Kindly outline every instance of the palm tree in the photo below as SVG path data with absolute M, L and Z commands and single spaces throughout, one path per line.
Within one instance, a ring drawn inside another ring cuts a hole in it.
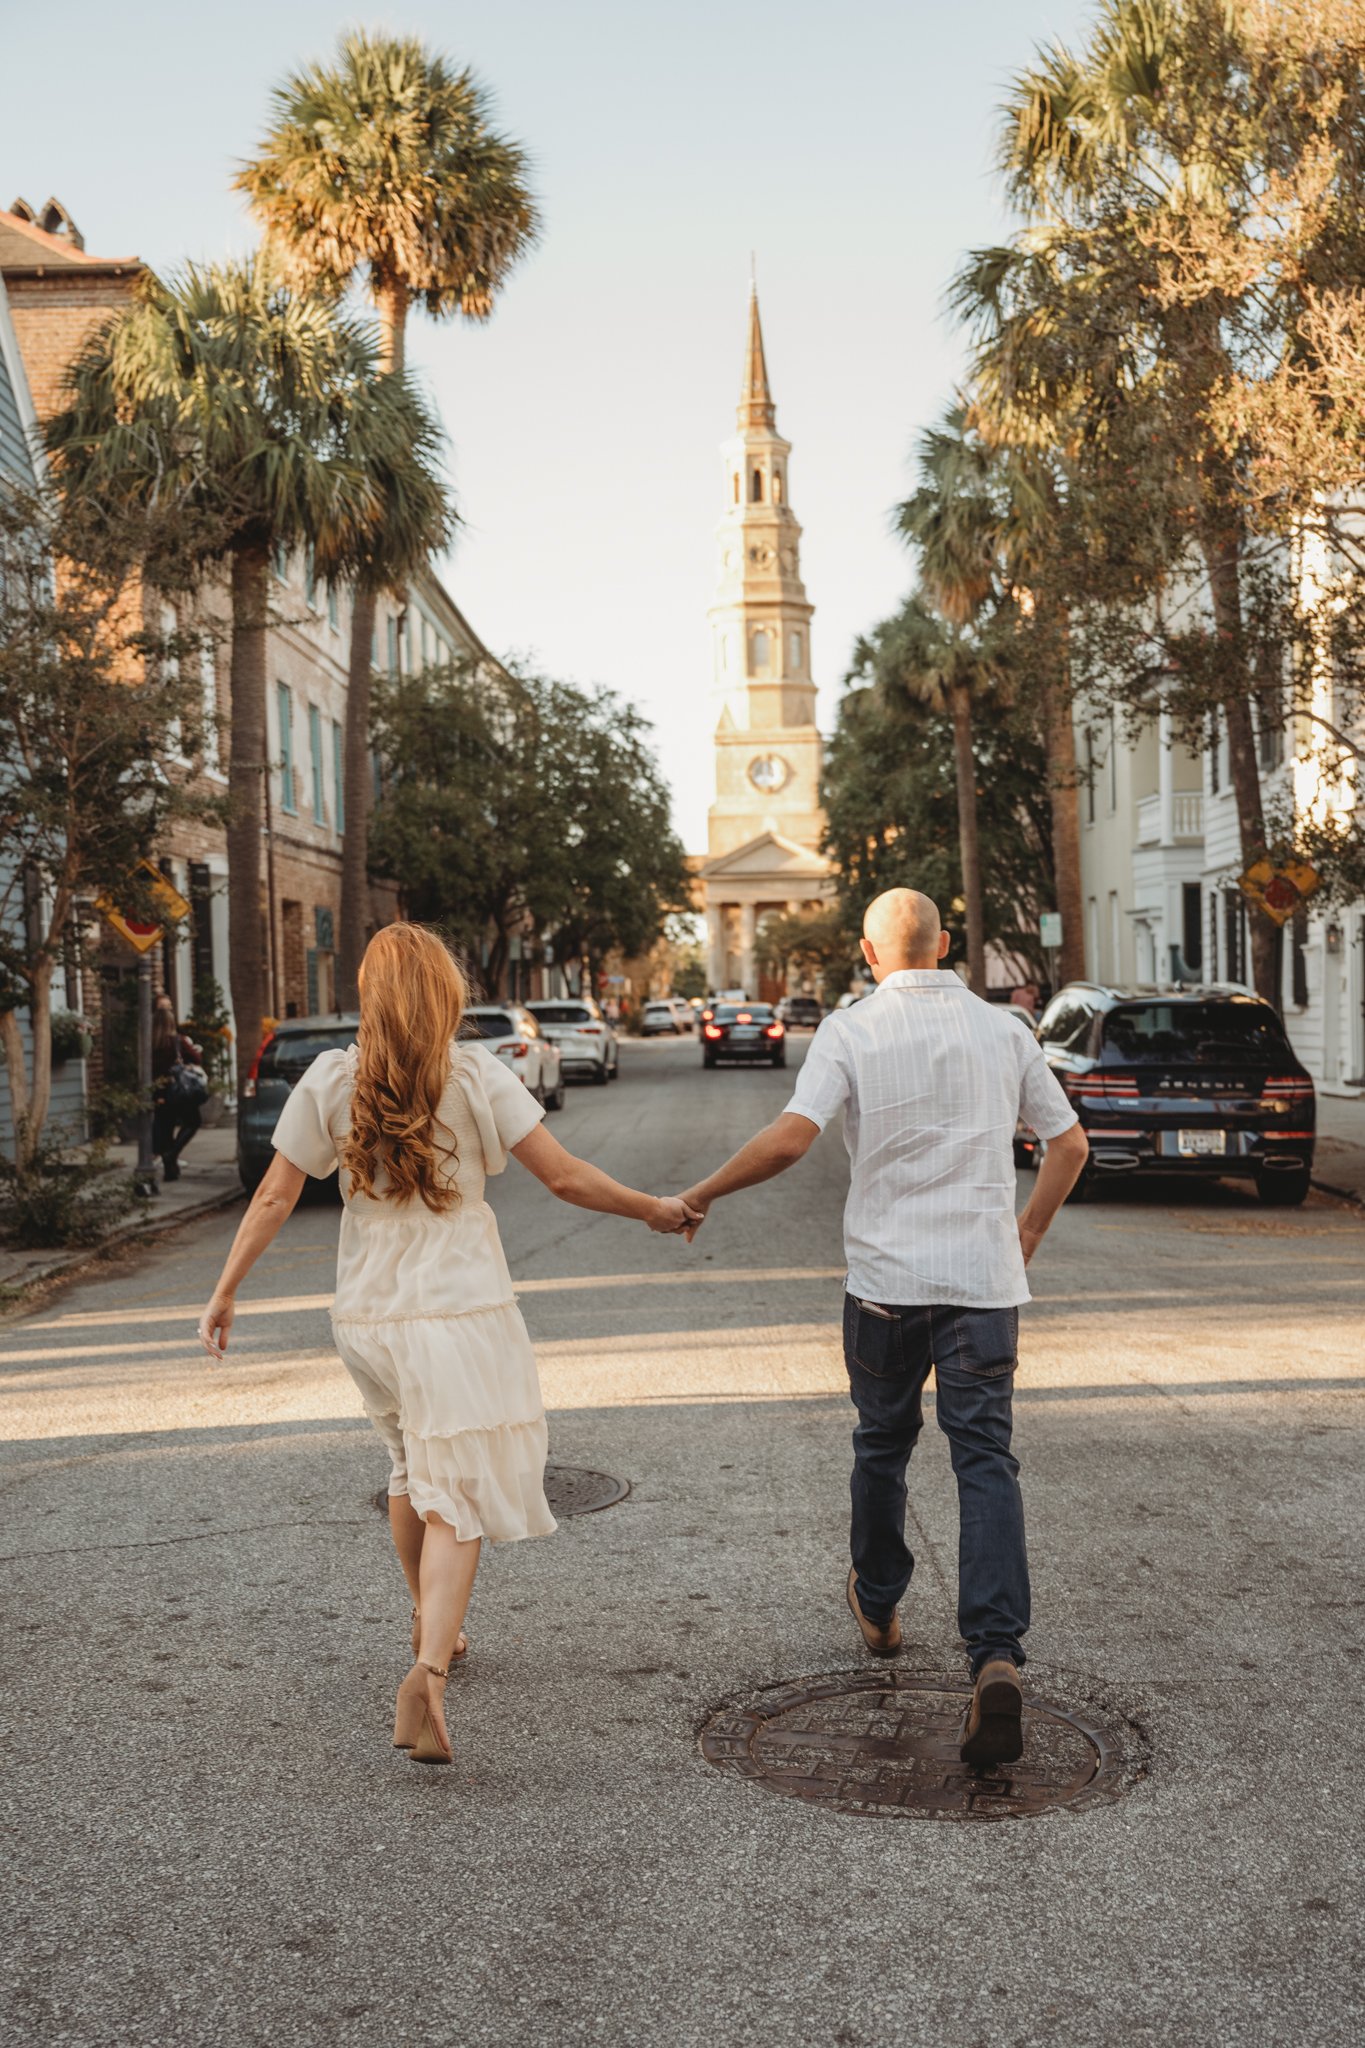
M 976 769 L 972 734 L 973 692 L 998 679 L 1000 663 L 988 646 L 991 621 L 998 604 L 997 515 L 991 494 L 988 455 L 966 432 L 964 411 L 959 405 L 920 438 L 920 486 L 898 509 L 895 524 L 919 555 L 921 591 L 892 623 L 893 657 L 902 685 L 920 700 L 952 713 L 969 982 L 980 993 L 986 986 L 984 927 L 976 798 Z
M 419 40 L 356 32 L 342 37 L 333 66 L 310 66 L 290 77 L 273 95 L 273 122 L 257 155 L 241 167 L 235 180 L 293 277 L 337 291 L 363 272 L 380 319 L 380 370 L 404 369 L 406 314 L 416 301 L 434 318 L 487 319 L 507 275 L 536 239 L 539 224 L 522 149 L 491 126 L 489 97 L 469 70 L 456 70 Z M 357 581 L 352 622 L 345 741 L 345 799 L 348 828 L 344 853 L 338 975 L 343 1000 L 350 1002 L 366 934 L 370 776 L 370 695 L 376 596 L 388 584 L 402 582 L 421 558 L 363 565 Z
M 254 1054 L 266 997 L 261 919 L 262 778 L 266 768 L 265 689 L 269 567 L 274 551 L 312 545 L 320 576 L 338 580 L 376 549 L 375 531 L 396 502 L 432 536 L 445 532 L 444 491 L 434 463 L 441 436 L 433 417 L 401 376 L 376 377 L 374 345 L 362 327 L 285 288 L 267 259 L 258 256 L 241 263 L 187 268 L 167 284 L 149 278 L 127 310 L 94 335 L 71 368 L 68 406 L 49 424 L 49 443 L 63 488 L 109 505 L 184 506 L 206 527 L 205 562 L 226 561 L 231 595 L 229 802 L 230 983 L 236 1021 L 239 1089 Z

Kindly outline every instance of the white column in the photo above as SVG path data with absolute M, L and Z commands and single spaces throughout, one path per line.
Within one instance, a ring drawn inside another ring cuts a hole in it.
M 706 909 L 708 941 L 708 974 L 710 991 L 717 991 L 725 984 L 725 931 L 723 906 L 709 902 Z
M 752 999 L 757 994 L 757 968 L 755 954 L 756 932 L 756 908 L 751 902 L 740 905 L 740 934 L 741 964 L 740 979 L 746 995 Z
M 1161 846 L 1171 846 L 1174 842 L 1174 802 L 1172 728 L 1169 714 L 1163 706 L 1158 718 L 1158 757 L 1159 831 Z

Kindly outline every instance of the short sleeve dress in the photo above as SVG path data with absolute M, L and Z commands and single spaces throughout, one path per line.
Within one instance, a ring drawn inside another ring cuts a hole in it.
M 416 1513 L 441 1515 L 464 1540 L 483 1536 L 496 1543 L 549 1534 L 557 1528 L 544 1494 L 547 1431 L 534 1354 L 513 1290 L 494 1215 L 484 1199 L 485 1175 L 504 1170 L 508 1151 L 528 1135 L 544 1113 L 526 1089 L 482 1043 L 455 1043 L 439 1116 L 456 1149 L 446 1177 L 459 1189 L 459 1203 L 439 1215 L 417 1199 L 404 1203 L 353 1193 L 345 1184 L 332 1321 L 337 1350 L 391 1456 L 390 1494 L 407 1494 Z M 353 1048 L 319 1054 L 292 1093 L 274 1131 L 274 1146 L 299 1169 L 321 1179 L 335 1170 L 350 1125 L 357 1052 Z

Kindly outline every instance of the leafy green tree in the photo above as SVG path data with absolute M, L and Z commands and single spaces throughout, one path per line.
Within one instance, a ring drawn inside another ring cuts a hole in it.
M 129 870 L 152 852 L 162 829 L 177 818 L 215 814 L 192 770 L 203 751 L 202 692 L 179 657 L 194 650 L 178 636 L 162 637 L 143 630 L 139 570 L 142 551 L 169 552 L 171 537 L 158 533 L 156 520 L 110 533 L 86 507 L 77 508 L 76 532 L 53 496 L 0 490 L 0 813 L 4 837 L 0 866 L 0 1042 L 8 1068 L 15 1170 L 22 1181 L 40 1162 L 51 1097 L 52 982 L 56 968 L 79 957 L 81 906 L 109 891 L 128 914 L 148 907 Z M 27 1051 L 18 1013 L 26 1008 L 31 1029 Z
M 435 464 L 441 436 L 431 413 L 402 375 L 376 376 L 375 347 L 364 329 L 317 299 L 293 295 L 264 257 L 239 263 L 187 268 L 167 285 L 148 278 L 128 309 L 95 333 L 72 367 L 69 404 L 49 425 L 48 440 L 67 499 L 84 498 L 118 511 L 181 509 L 204 536 L 203 568 L 226 563 L 231 599 L 229 819 L 230 974 L 240 1087 L 255 1053 L 257 1028 L 264 1011 L 265 963 L 260 931 L 262 778 L 266 768 L 265 686 L 270 564 L 274 552 L 309 545 L 323 578 L 340 579 L 371 556 L 391 506 L 403 501 L 431 532 L 443 531 L 444 489 Z
M 538 677 L 464 663 L 376 683 L 373 739 L 384 764 L 384 786 L 373 819 L 373 871 L 396 881 L 404 914 L 442 925 L 476 961 L 489 949 L 483 975 L 490 993 L 502 991 L 512 935 L 522 929 L 549 934 L 560 961 L 587 959 L 593 971 L 615 946 L 635 956 L 658 938 L 670 912 L 687 907 L 690 887 L 680 843 L 671 827 L 667 789 L 648 746 L 648 726 L 634 710 L 606 691 L 589 692 Z
M 759 965 L 774 976 L 782 976 L 791 970 L 819 984 L 826 1000 L 842 992 L 863 965 L 856 940 L 851 934 L 847 917 L 840 906 L 793 913 L 775 913 L 761 920 L 756 936 L 756 952 Z
M 957 816 L 957 747 L 950 714 L 912 695 L 866 686 L 846 691 L 827 751 L 822 791 L 826 820 L 825 849 L 835 865 L 840 916 L 853 959 L 865 907 L 874 894 L 894 886 L 912 886 L 934 898 L 960 954 L 967 939 L 961 841 Z M 1024 958 L 1041 980 L 1046 972 L 1038 938 L 1038 913 L 1052 906 L 1052 857 L 1045 752 L 1034 734 L 1002 708 L 977 726 L 976 792 L 982 863 L 983 937 Z
M 538 220 L 523 149 L 493 128 L 489 95 L 468 69 L 456 69 L 416 39 L 356 31 L 342 37 L 332 65 L 311 65 L 290 76 L 272 96 L 273 120 L 257 155 L 240 168 L 236 180 L 292 277 L 311 287 L 339 289 L 363 273 L 380 319 L 380 370 L 403 370 L 407 313 L 416 302 L 433 318 L 488 319 L 510 271 L 536 239 Z M 366 934 L 370 802 L 369 718 L 376 597 L 383 589 L 401 585 L 430 545 L 414 520 L 403 544 L 391 529 L 387 551 L 358 567 L 351 632 L 344 779 L 346 817 L 337 977 L 342 999 L 351 1002 Z
M 1322 654 L 1288 660 L 1306 597 L 1281 571 L 1285 545 L 1331 530 L 1331 547 L 1359 548 L 1329 500 L 1360 487 L 1365 399 L 1349 372 L 1365 298 L 1365 7 L 1355 0 L 1102 0 L 1083 44 L 1052 46 L 1013 84 L 1002 137 L 1002 160 L 1022 224 L 1007 248 L 977 252 L 962 283 L 979 312 L 978 402 L 1007 439 L 1065 450 L 1109 496 L 1120 559 L 1130 546 L 1140 575 L 1127 621 L 1131 652 L 1121 667 L 1129 694 L 1156 692 L 1189 729 L 1216 717 L 1225 729 L 1244 862 L 1268 845 L 1257 741 L 1266 725 L 1325 716 L 1312 685 Z M 1257 910 L 1251 919 L 1254 984 L 1263 996 L 1277 995 L 1275 929 Z M 1329 634 L 1340 587 L 1315 602 L 1310 640 Z M 1141 560 L 1153 535 L 1167 543 L 1159 574 L 1149 575 Z

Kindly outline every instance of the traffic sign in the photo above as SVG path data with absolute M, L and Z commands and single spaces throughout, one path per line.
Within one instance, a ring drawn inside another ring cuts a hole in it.
M 1040 941 L 1045 950 L 1055 950 L 1062 946 L 1063 927 L 1061 914 L 1056 912 L 1045 912 L 1040 914 L 1039 925 Z
M 96 907 L 109 925 L 139 953 L 146 953 L 162 938 L 166 923 L 181 921 L 190 914 L 190 906 L 170 882 L 147 860 L 142 860 L 129 872 L 134 875 L 145 875 L 148 879 L 145 886 L 163 915 L 155 921 L 122 912 L 110 894 L 101 895 L 96 902 Z
M 1256 903 L 1281 927 L 1294 912 L 1319 886 L 1320 878 L 1316 870 L 1305 861 L 1291 859 L 1276 865 L 1268 856 L 1263 856 L 1239 877 L 1239 887 L 1249 899 Z

